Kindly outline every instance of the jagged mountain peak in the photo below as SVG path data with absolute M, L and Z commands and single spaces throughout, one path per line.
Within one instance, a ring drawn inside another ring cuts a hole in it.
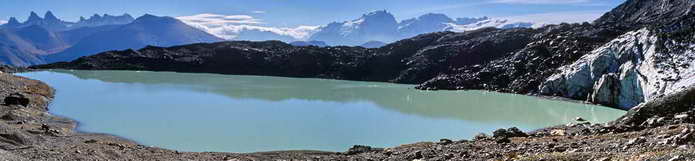
M 30 13 L 29 19 L 28 17 L 27 22 L 31 22 L 44 20 L 36 13 L 37 12 L 32 11 Z
M 51 11 L 47 11 L 45 14 L 44 18 L 45 20 L 54 21 L 59 21 L 59 20 Z
M 363 15 L 358 19 L 351 21 L 351 23 L 361 24 L 368 23 L 389 24 L 396 24 L 398 23 L 394 15 L 389 12 L 385 10 L 381 10 L 377 11 L 374 11 Z
M 103 16 L 98 14 L 95 14 L 89 18 L 87 18 L 81 17 L 80 19 L 73 27 L 77 28 L 82 27 L 91 27 L 107 25 L 121 25 L 130 23 L 134 21 L 134 18 L 130 15 L 126 13 L 120 16 L 116 16 L 107 14 L 103 14 Z
M 10 17 L 10 19 L 9 19 L 7 24 L 10 25 L 20 25 L 20 22 L 14 17 Z

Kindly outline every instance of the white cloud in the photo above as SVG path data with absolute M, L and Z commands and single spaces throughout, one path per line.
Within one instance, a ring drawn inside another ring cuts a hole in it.
M 192 26 L 200 29 L 219 37 L 226 39 L 234 39 L 242 32 L 250 30 L 270 32 L 283 36 L 289 36 L 299 40 L 305 40 L 318 29 L 318 26 L 309 26 L 287 27 L 274 27 L 262 26 L 263 23 L 261 19 L 257 19 L 248 15 L 223 15 L 206 13 L 197 15 L 177 17 L 185 23 Z
M 204 13 L 206 14 L 201 14 L 189 16 L 184 16 L 178 17 L 176 18 L 185 22 L 201 24 L 217 25 L 234 24 L 260 24 L 261 20 L 248 15 L 224 15 L 214 14 Z
M 3 24 L 7 23 L 7 21 L 5 20 L 0 20 L 0 25 Z
M 516 16 L 503 17 L 491 18 L 491 19 L 472 24 L 464 25 L 449 24 L 451 30 L 459 32 L 474 30 L 487 27 L 502 27 L 508 25 L 527 24 L 529 23 L 533 25 L 531 27 L 537 28 L 552 24 L 569 23 L 574 23 L 591 22 L 601 16 L 605 12 L 601 11 L 589 11 L 587 12 L 565 12 L 551 13 L 535 14 Z
M 496 3 L 500 3 L 519 4 L 565 4 L 582 3 L 586 3 L 591 1 L 589 0 L 495 0 L 492 2 Z
M 257 10 L 255 11 L 251 11 L 251 13 L 258 14 L 264 14 L 268 12 L 264 11 Z
M 601 16 L 606 12 L 604 11 L 582 11 L 580 12 L 561 12 L 549 13 L 535 14 L 516 16 L 504 17 L 502 18 L 507 19 L 513 22 L 531 22 L 535 24 L 534 27 L 538 27 L 549 24 L 570 23 L 574 23 L 591 22 L 595 20 Z

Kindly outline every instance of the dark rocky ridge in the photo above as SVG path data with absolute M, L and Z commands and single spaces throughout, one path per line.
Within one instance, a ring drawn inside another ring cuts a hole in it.
M 450 68 L 483 63 L 504 56 L 508 53 L 519 49 L 531 40 L 534 30 L 526 29 L 503 30 L 489 28 L 480 31 L 463 33 L 443 32 L 423 35 L 409 39 L 399 41 L 378 49 L 368 49 L 360 47 L 297 47 L 277 41 L 254 42 L 242 41 L 205 44 L 196 44 L 164 48 L 151 46 L 138 50 L 113 51 L 81 58 L 72 62 L 36 66 L 36 68 L 56 68 L 104 70 L 108 69 L 123 70 L 140 70 L 215 73 L 261 75 L 296 77 L 311 77 L 369 81 L 380 81 L 415 84 L 423 82 Z

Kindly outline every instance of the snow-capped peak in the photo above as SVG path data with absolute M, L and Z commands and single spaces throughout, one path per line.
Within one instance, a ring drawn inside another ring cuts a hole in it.
M 344 29 L 348 30 L 353 29 L 359 28 L 361 25 L 369 23 L 376 24 L 386 24 L 388 25 L 397 23 L 396 19 L 394 15 L 385 10 L 380 10 L 378 11 L 374 11 L 363 15 L 359 18 L 354 20 L 349 21 L 345 21 L 343 24 Z

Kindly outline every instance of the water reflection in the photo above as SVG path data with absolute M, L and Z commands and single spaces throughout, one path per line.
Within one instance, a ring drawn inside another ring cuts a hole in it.
M 99 71 L 80 71 L 58 70 L 54 72 L 73 75 L 81 79 L 94 79 L 107 82 L 153 84 L 163 85 L 172 84 L 186 87 L 193 90 L 218 94 L 233 98 L 245 98 L 278 101 L 294 99 L 336 102 L 346 102 L 365 101 L 377 104 L 380 107 L 404 113 L 428 117 L 464 120 L 486 123 L 511 122 L 521 126 L 534 127 L 544 127 L 572 122 L 575 117 L 582 117 L 593 122 L 606 122 L 622 115 L 622 111 L 599 106 L 544 99 L 529 96 L 482 91 L 422 91 L 413 89 L 411 85 L 406 85 L 372 82 L 347 81 L 318 79 L 306 79 L 275 77 L 222 75 L 216 74 L 199 74 L 160 72 Z

